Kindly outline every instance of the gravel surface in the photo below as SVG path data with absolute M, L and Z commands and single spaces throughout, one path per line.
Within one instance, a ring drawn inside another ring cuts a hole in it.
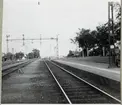
M 53 103 L 67 103 L 67 101 L 63 94 L 62 93 L 60 89 L 57 85 L 55 81 L 50 73 L 47 69 L 45 63 L 39 60 L 38 60 L 36 61 L 35 61 L 23 68 L 22 69 L 23 72 L 21 73 L 17 71 L 9 75 L 2 79 L 2 103 L 26 103 L 24 104 L 31 103 Z
M 7 60 L 9 61 L 2 62 L 2 66 L 6 66 L 17 63 L 22 62 L 22 60 L 20 61 L 15 60 L 11 61 L 13 60 Z

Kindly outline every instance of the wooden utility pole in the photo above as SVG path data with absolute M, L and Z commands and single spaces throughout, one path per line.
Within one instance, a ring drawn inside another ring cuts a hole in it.
M 110 42 L 110 2 L 108 2 L 108 29 L 109 33 L 108 37 L 109 41 L 109 66 L 108 66 L 109 68 L 111 64 L 110 59 L 111 50 L 110 47 L 111 43 Z
M 110 67 L 115 64 L 115 49 L 114 51 L 115 47 L 115 44 L 114 46 L 115 41 L 114 32 L 114 23 L 113 10 L 113 2 L 108 2 L 108 29 L 109 33 L 108 37 L 109 41 L 109 66 L 107 67 Z M 110 58 L 111 56 L 111 52 L 112 52 L 110 47 L 113 43 L 114 49 L 113 47 L 112 60 L 112 62 Z M 111 41 L 111 37 L 113 37 L 113 42 L 112 44 Z

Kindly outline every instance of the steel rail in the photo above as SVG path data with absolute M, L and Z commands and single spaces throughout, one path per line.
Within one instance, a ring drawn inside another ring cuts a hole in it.
M 23 62 L 16 63 L 11 66 L 11 63 L 9 67 L 3 68 L 6 66 L 2 67 L 2 72 L 6 71 L 7 70 L 18 66 L 24 64 L 28 62 L 29 61 Z
M 118 99 L 104 91 L 93 85 L 85 80 L 81 78 L 69 71 L 55 63 L 51 61 L 50 62 L 64 71 L 73 76 L 81 81 L 82 81 L 87 84 L 101 92 L 111 98 L 115 100 L 120 103 L 121 103 L 121 100 Z
M 70 104 L 72 104 L 72 103 L 69 98 L 68 96 L 60 84 L 51 70 L 47 63 L 43 60 L 49 71 L 53 77 L 56 82 L 63 93 L 65 97 Z
M 5 69 L 7 70 L 2 70 L 2 72 L 5 72 L 9 70 L 7 69 L 14 69 L 12 70 L 11 70 L 7 73 L 3 74 L 5 73 L 2 73 L 2 77 L 3 77 L 13 72 L 14 72 L 20 68 L 25 66 L 31 63 L 32 62 L 34 61 L 26 61 L 28 62 L 24 62 L 15 66 Z

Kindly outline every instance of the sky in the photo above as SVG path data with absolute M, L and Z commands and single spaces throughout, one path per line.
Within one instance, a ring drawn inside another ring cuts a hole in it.
M 22 38 L 23 33 L 24 34 L 26 39 L 27 38 L 40 38 L 40 34 L 42 39 L 43 38 L 49 38 L 53 37 L 55 38 L 57 34 L 59 38 L 58 44 L 59 48 L 59 56 L 65 56 L 68 54 L 69 50 L 74 50 L 76 49 L 76 45 L 72 44 L 70 40 L 70 38 L 74 38 L 76 36 L 76 32 L 79 32 L 78 28 L 84 28 L 94 30 L 99 24 L 103 24 L 107 22 L 108 20 L 108 2 L 109 0 L 3 0 L 3 25 L 2 30 L 3 28 L 2 41 L 2 52 L 5 53 L 7 52 L 6 35 L 10 35 L 10 39 Z M 15 53 L 21 51 L 25 53 L 27 53 L 31 52 L 33 48 L 39 49 L 42 57 L 49 56 L 56 56 L 56 40 L 42 40 L 40 45 L 40 41 L 26 41 L 24 47 L 22 41 L 10 41 L 8 45 L 9 45 L 9 52 L 11 52 Z M 111 0 L 117 2 L 115 1 L 120 2 L 120 0 Z M 38 4 L 39 1 L 39 6 Z

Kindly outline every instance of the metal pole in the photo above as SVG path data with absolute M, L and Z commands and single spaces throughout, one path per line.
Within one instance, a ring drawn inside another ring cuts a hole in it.
M 9 39 L 8 41 L 8 37 L 10 37 L 10 35 L 6 35 L 7 40 L 6 38 L 7 46 L 7 54 L 9 52 L 8 43 Z
M 25 40 L 24 35 L 23 33 L 23 40 L 22 38 L 23 42 L 23 47 L 25 45 L 24 40 Z
M 33 40 L 31 41 L 36 40 L 40 40 L 40 52 L 41 50 L 41 40 L 56 40 L 57 46 L 56 44 L 56 49 L 57 49 L 56 53 L 57 59 L 59 57 L 59 53 L 58 42 L 58 34 L 56 38 L 41 38 L 41 36 L 40 34 L 40 38 L 32 39 L 34 38 L 30 39 L 26 39 L 24 38 L 24 34 L 22 35 L 23 37 L 22 39 L 8 39 L 9 35 L 6 35 L 7 40 L 6 38 L 7 44 L 7 53 L 8 51 L 8 41 L 17 41 L 18 40 L 23 41 L 23 47 L 25 45 L 25 41 L 28 40 Z
M 57 58 L 59 58 L 59 54 L 58 43 L 58 34 L 56 39 L 57 45 Z
M 12 48 L 12 54 L 14 54 L 14 48 Z
M 41 42 L 42 38 L 41 37 L 41 33 L 40 36 L 40 58 L 41 56 Z
M 110 46 L 111 42 L 110 44 L 110 2 L 108 2 L 108 27 L 109 35 L 108 33 L 109 45 L 109 58 L 108 56 L 109 60 L 109 66 L 108 67 L 112 66 L 111 65 L 110 60 L 110 55 L 111 51 Z
M 41 37 L 41 33 L 40 36 L 40 48 L 41 46 L 41 42 L 42 38 Z

